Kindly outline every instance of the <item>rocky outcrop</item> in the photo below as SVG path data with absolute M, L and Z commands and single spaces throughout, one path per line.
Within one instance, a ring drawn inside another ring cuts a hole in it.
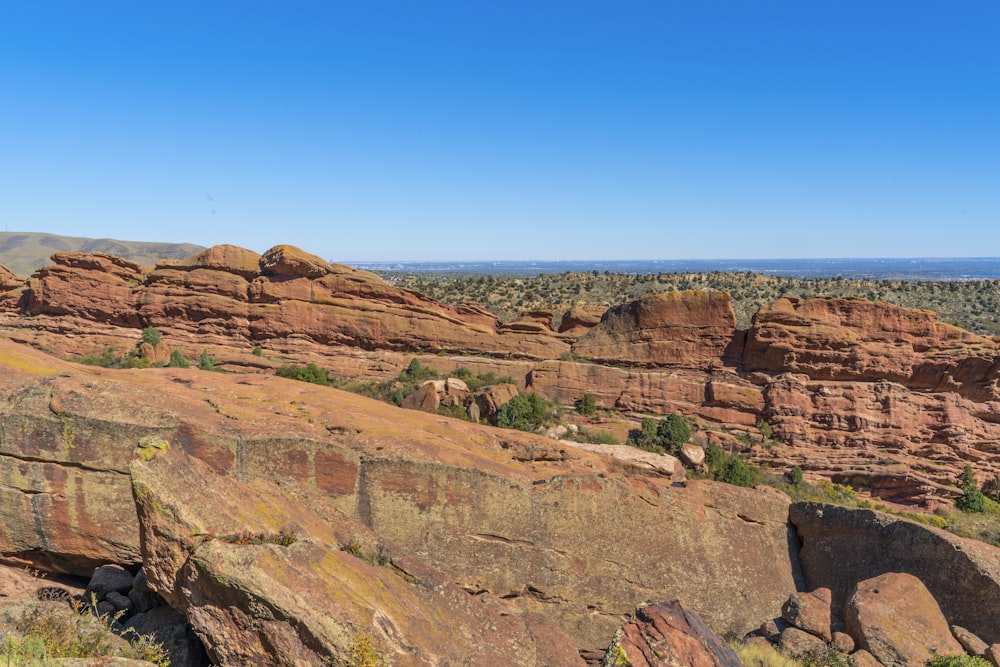
M 964 649 L 954 637 L 934 598 L 918 578 L 908 574 L 889 572 L 874 578 L 859 582 L 846 604 L 844 613 L 847 629 L 858 645 L 872 654 L 886 667 L 922 667 L 937 655 L 949 655 L 964 654 Z
M 562 315 L 558 329 L 559 334 L 560 333 L 578 337 L 601 322 L 602 317 L 607 310 L 607 308 L 600 306 L 578 306 L 569 310 Z
M 831 609 L 832 599 L 831 590 L 824 588 L 820 588 L 813 591 L 800 593 L 793 593 L 782 607 L 782 618 L 791 624 L 822 639 L 828 643 L 832 641 L 831 627 Z
M 743 663 L 723 639 L 709 629 L 695 612 L 683 608 L 677 601 L 667 603 L 651 604 L 638 608 L 633 618 L 625 625 L 607 651 L 601 665 L 605 667 L 615 667 L 621 665 L 632 665 L 636 667 L 671 667 L 675 665 L 687 665 L 693 667 L 742 667 Z
M 61 362 L 31 348 L 0 339 L 0 404 L 4 522 L 0 526 L 0 556 L 87 575 L 97 563 L 138 563 L 138 533 L 126 465 L 137 442 L 155 450 L 165 443 L 208 465 L 215 474 L 248 483 L 260 478 L 300 497 L 325 518 L 346 515 L 405 556 L 413 556 L 465 590 L 507 600 L 525 614 L 541 614 L 556 622 L 580 650 L 602 651 L 624 615 L 641 602 L 668 590 L 719 632 L 742 633 L 777 615 L 788 590 L 796 589 L 790 555 L 797 548 L 786 524 L 788 498 L 776 491 L 747 489 L 698 480 L 675 486 L 673 477 L 607 456 L 570 447 L 544 437 L 488 427 L 407 410 L 329 388 L 268 376 L 207 373 L 192 369 L 108 370 Z M 212 540 L 202 553 L 221 562 L 238 556 L 228 543 Z M 172 486 L 198 490 L 200 507 L 214 507 L 213 487 L 175 481 Z M 282 559 L 274 571 L 306 573 Z M 187 603 L 164 588 L 166 599 L 178 605 Z
M 456 378 L 448 378 L 443 380 L 430 380 L 422 383 L 416 391 L 404 398 L 401 407 L 408 409 L 414 409 L 436 414 L 441 405 L 452 407 L 465 407 L 470 399 L 470 392 L 465 382 Z
M 860 381 L 890 381 L 918 391 L 953 392 L 979 402 L 1000 400 L 1000 350 L 996 341 L 938 321 L 935 313 L 857 299 L 810 298 L 800 299 L 782 298 L 760 309 L 749 332 L 743 359 L 744 366 L 757 371 L 801 373 L 815 380 Z
M 124 327 L 156 326 L 166 331 L 200 336 L 215 335 L 228 338 L 231 344 L 274 343 L 290 339 L 306 340 L 322 346 L 349 346 L 369 350 L 450 351 L 541 359 L 558 357 L 570 348 L 555 332 L 536 327 L 501 330 L 495 317 L 474 306 L 452 308 L 410 291 L 392 287 L 373 274 L 328 262 L 290 246 L 277 246 L 261 256 L 236 246 L 215 246 L 184 260 L 164 261 L 148 272 L 136 264 L 106 255 L 59 253 L 53 255 L 54 266 L 41 268 L 27 283 L 25 310 L 33 315 L 74 317 L 84 321 Z M 37 320 L 33 326 L 46 327 L 46 320 Z
M 16 276 L 0 265 L 0 314 L 7 313 L 19 313 L 21 296 L 25 288 L 25 283 Z
M 804 574 L 809 588 L 824 587 L 831 589 L 833 611 L 841 610 L 861 582 L 889 573 L 905 573 L 919 579 L 937 602 L 948 623 L 965 627 L 990 644 L 1000 641 L 1000 549 L 979 541 L 960 538 L 947 532 L 871 510 L 856 510 L 819 503 L 793 503 L 789 515 L 802 542 L 800 555 Z
M 358 521 L 336 513 L 320 516 L 298 498 L 261 479 L 247 484 L 216 474 L 205 464 L 173 447 L 139 449 L 139 458 L 132 463 L 132 483 L 139 512 L 144 559 L 150 583 L 190 619 L 215 664 L 247 664 L 296 665 L 336 661 L 350 664 L 363 651 L 395 665 L 446 664 L 471 660 L 478 664 L 570 665 L 583 662 L 559 628 L 536 617 L 526 621 L 521 614 L 499 613 L 501 602 L 475 597 L 415 560 L 391 553 L 382 543 L 366 554 L 366 543 L 373 539 Z M 547 637 L 538 642 L 534 633 Z
M 799 465 L 808 476 L 848 484 L 887 500 L 932 509 L 957 495 L 952 483 L 965 464 L 972 464 L 981 482 L 1000 473 L 1000 358 L 996 341 L 938 322 L 932 313 L 854 299 L 781 299 L 761 310 L 749 332 L 738 332 L 727 295 L 707 292 L 668 292 L 609 309 L 579 308 L 565 314 L 558 333 L 551 331 L 552 313 L 538 310 L 505 325 L 476 303 L 450 307 L 387 284 L 373 274 L 334 264 L 290 246 L 278 246 L 261 255 L 235 246 L 215 246 L 182 260 L 162 261 L 153 270 L 105 254 L 62 253 L 25 283 L 9 276 L 1 277 L 0 326 L 13 339 L 65 357 L 133 350 L 143 326 L 156 326 L 164 332 L 165 344 L 143 358 L 160 362 L 175 348 L 192 360 L 207 349 L 225 371 L 271 372 L 283 363 L 316 363 L 334 376 L 365 380 L 393 378 L 418 353 L 437 360 L 435 365 L 513 376 L 518 385 L 564 403 L 573 403 L 589 392 L 600 409 L 663 415 L 676 412 L 758 437 L 753 427 L 764 419 L 784 447 L 740 447 L 758 463 L 783 471 Z
M 735 318 L 728 293 L 696 291 L 667 292 L 646 296 L 636 301 L 612 308 L 605 313 L 599 322 L 573 344 L 572 353 L 581 358 L 606 364 L 646 367 L 680 366 L 706 368 L 739 359 L 738 346 L 734 346 Z

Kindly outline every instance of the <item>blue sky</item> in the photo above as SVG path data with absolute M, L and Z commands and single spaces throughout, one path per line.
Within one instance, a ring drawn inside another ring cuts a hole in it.
M 341 2 L 0 0 L 0 221 L 5 229 L 131 240 L 232 243 L 259 251 L 288 242 L 332 260 L 619 259 L 964 256 L 1000 256 L 1000 4 L 996 0 L 894 1 L 574 1 Z

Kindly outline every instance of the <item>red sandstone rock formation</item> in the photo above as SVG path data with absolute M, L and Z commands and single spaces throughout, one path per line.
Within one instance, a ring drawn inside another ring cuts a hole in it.
M 573 354 L 584 359 L 608 364 L 645 367 L 682 366 L 694 368 L 706 368 L 720 364 L 723 357 L 734 357 L 732 346 L 735 329 L 735 317 L 727 292 L 686 291 L 682 292 L 667 292 L 646 296 L 637 301 L 612 308 L 605 313 L 600 322 L 577 340 L 573 345 Z
M 618 665 L 632 665 L 636 667 L 672 667 L 676 665 L 695 667 L 742 667 L 743 663 L 725 641 L 706 626 L 695 612 L 685 609 L 675 601 L 668 603 L 652 604 L 638 608 L 634 618 L 627 623 L 608 651 L 602 664 L 611 667 Z
M 856 299 L 815 298 L 802 300 L 782 298 L 763 308 L 756 315 L 748 336 L 743 361 L 744 367 L 758 371 L 801 373 L 815 380 L 866 381 L 892 381 L 920 391 L 951 391 L 980 402 L 1000 400 L 1000 350 L 996 341 L 938 321 L 933 312 Z
M 140 519 L 144 566 L 150 585 L 190 619 L 215 664 L 257 663 L 275 665 L 319 664 L 332 659 L 348 663 L 357 658 L 359 644 L 366 643 L 390 665 L 460 664 L 583 665 L 582 659 L 565 633 L 550 621 L 536 616 L 527 618 L 512 605 L 470 595 L 436 571 L 379 543 L 368 554 L 366 542 L 378 541 L 359 521 L 329 508 L 325 517 L 291 494 L 261 479 L 247 484 L 213 472 L 208 465 L 165 443 L 140 448 L 140 458 L 131 463 L 131 476 Z
M 450 308 L 413 292 L 392 287 L 369 273 L 330 263 L 289 246 L 279 246 L 262 255 L 234 246 L 216 246 L 183 260 L 162 261 L 153 270 L 105 255 L 61 253 L 25 283 L 8 274 L 0 274 L 0 326 L 10 338 L 70 358 L 114 348 L 120 354 L 134 347 L 144 326 L 160 327 L 169 345 L 194 359 L 206 348 L 227 371 L 270 371 L 282 363 L 317 363 L 338 377 L 385 380 L 394 376 L 419 352 L 431 367 L 510 375 L 520 385 L 567 404 L 593 393 L 600 408 L 639 413 L 695 415 L 708 423 L 749 431 L 764 418 L 785 447 L 754 448 L 756 461 L 783 470 L 798 465 L 811 477 L 848 483 L 889 500 L 932 507 L 956 495 L 951 483 L 964 464 L 971 463 L 982 481 L 1000 472 L 1000 356 L 996 342 L 938 322 L 932 313 L 854 299 L 782 299 L 762 309 L 749 333 L 738 332 L 726 295 L 695 292 L 665 293 L 613 308 L 598 319 L 598 309 L 577 309 L 563 317 L 563 334 L 552 333 L 550 312 L 529 313 L 507 326 L 475 303 Z M 597 363 L 565 361 L 573 340 L 573 354 Z M 255 345 L 267 351 L 257 358 L 249 353 Z
M 599 306 L 579 306 L 569 310 L 562 316 L 558 330 L 561 333 L 578 336 L 595 326 L 600 322 L 602 317 L 607 310 L 606 308 Z
M 216 474 L 244 481 L 260 479 L 276 483 L 322 513 L 328 506 L 367 526 L 380 539 L 417 558 L 469 592 L 489 591 L 516 604 L 524 613 L 547 615 L 583 650 L 601 651 L 625 614 L 644 600 L 669 590 L 720 632 L 745 632 L 777 614 L 788 590 L 794 589 L 786 522 L 788 498 L 773 489 L 752 490 L 699 480 L 675 487 L 673 477 L 545 438 L 406 410 L 325 387 L 267 376 L 208 373 L 194 369 L 109 370 L 64 362 L 0 338 L 0 476 L 9 482 L 1 488 L 0 555 L 57 570 L 87 573 L 99 562 L 138 563 L 139 540 L 127 466 L 136 444 L 154 449 L 162 441 L 209 465 Z M 697 562 L 700 575 L 692 578 L 690 564 Z M 197 491 L 211 496 L 212 486 Z
M 953 636 L 948 623 L 930 592 L 916 576 L 903 573 L 890 572 L 859 582 L 845 607 L 844 618 L 848 631 L 860 647 L 870 652 L 884 665 L 898 665 L 902 667 L 922 667 L 937 655 L 954 655 L 964 653 L 964 649 Z
M 976 540 L 960 538 L 945 531 L 870 510 L 855 510 L 819 503 L 793 503 L 790 509 L 790 518 L 802 541 L 801 560 L 807 586 L 829 588 L 832 594 L 832 608 L 837 615 L 860 583 L 888 572 L 908 573 L 919 579 L 930 592 L 948 622 L 968 629 L 988 643 L 1000 642 L 1000 549 Z

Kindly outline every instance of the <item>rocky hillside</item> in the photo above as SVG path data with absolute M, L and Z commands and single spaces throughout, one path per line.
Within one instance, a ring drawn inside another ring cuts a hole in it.
M 859 299 L 778 299 L 759 310 L 748 330 L 739 329 L 728 295 L 722 292 L 678 291 L 650 295 L 606 310 L 574 309 L 558 317 L 547 311 L 531 311 L 506 324 L 475 303 L 448 306 L 411 291 L 388 285 L 375 275 L 328 262 L 286 245 L 260 255 L 234 246 L 217 246 L 181 260 L 162 261 L 152 268 L 105 254 L 61 253 L 26 280 L 0 271 L 0 327 L 8 338 L 68 358 L 97 355 L 112 347 L 120 354 L 135 349 L 144 327 L 156 327 L 165 340 L 146 360 L 163 363 L 173 348 L 193 359 L 207 352 L 224 371 L 269 372 L 287 363 L 314 363 L 336 377 L 365 381 L 392 379 L 417 356 L 423 364 L 441 372 L 458 369 L 511 377 L 521 386 L 568 405 L 591 393 L 597 408 L 632 419 L 675 412 L 693 417 L 702 431 L 780 472 L 799 465 L 809 478 L 848 484 L 885 500 L 932 509 L 960 495 L 953 483 L 966 464 L 972 466 L 980 484 L 1000 473 L 1000 358 L 998 341 L 940 322 L 934 313 Z M 762 424 L 775 436 L 770 442 L 757 427 Z
M 739 664 L 716 634 L 770 636 L 781 645 L 834 642 L 886 664 L 912 664 L 940 646 L 963 651 L 948 627 L 987 646 L 1000 641 L 1000 550 L 876 513 L 814 504 L 794 504 L 781 492 L 689 479 L 671 456 L 656 470 L 634 463 L 625 447 L 596 452 L 549 438 L 406 410 L 338 390 L 261 374 L 228 374 L 172 368 L 119 370 L 82 366 L 5 339 L 0 342 L 0 558 L 47 571 L 87 576 L 105 562 L 141 570 L 146 585 L 188 621 L 214 664 L 581 665 L 585 663 L 666 665 L 683 654 L 694 664 Z M 826 625 L 788 607 L 796 591 L 817 591 Z M 882 592 L 879 605 L 900 620 L 898 632 L 872 616 L 869 588 Z M 924 608 L 935 632 L 912 633 L 925 622 Z M 925 601 L 918 616 L 909 607 L 917 594 Z M 878 583 L 886 571 L 910 577 Z M 645 607 L 645 601 L 671 599 L 677 603 Z
M 26 280 L 0 269 L 0 560 L 50 573 L 86 577 L 108 563 L 124 573 L 120 591 L 100 588 L 104 614 L 127 614 L 132 627 L 151 627 L 155 608 L 173 614 L 169 632 L 204 644 L 173 657 L 176 665 L 241 664 L 429 665 L 740 664 L 719 634 L 809 657 L 850 654 L 856 664 L 921 665 L 936 651 L 1000 656 L 1000 549 L 876 512 L 797 502 L 772 487 L 748 488 L 691 478 L 676 458 L 621 446 L 578 443 L 438 415 L 439 405 L 481 418 L 526 389 L 567 405 L 586 397 L 604 418 L 637 425 L 642 416 L 682 413 L 698 428 L 687 461 L 714 441 L 781 471 L 800 465 L 810 480 L 844 482 L 893 502 L 933 509 L 959 495 L 953 480 L 967 463 L 981 481 L 1000 472 L 1000 343 L 941 322 L 934 313 L 856 299 L 779 299 L 760 309 L 748 330 L 739 328 L 728 293 L 697 291 L 655 293 L 605 310 L 530 311 L 507 323 L 472 302 L 450 306 L 284 245 L 260 255 L 234 246 L 219 246 L 150 267 L 109 254 L 61 252 Z M 273 375 L 293 362 L 356 381 L 393 380 L 416 359 L 426 368 L 514 380 L 471 393 L 460 380 L 429 382 L 402 401 L 410 410 L 335 389 Z M 101 368 L 68 360 L 85 356 L 127 360 L 131 369 Z M 202 368 L 158 368 L 174 356 L 203 359 Z

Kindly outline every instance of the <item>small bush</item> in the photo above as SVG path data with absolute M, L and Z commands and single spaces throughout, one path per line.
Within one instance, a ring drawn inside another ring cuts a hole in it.
M 308 366 L 292 365 L 282 366 L 276 370 L 276 375 L 281 377 L 327 386 L 331 385 L 327 372 L 320 368 L 314 363 L 310 363 Z
M 727 454 L 715 443 L 710 443 L 705 449 L 705 464 L 710 471 L 719 469 L 727 458 Z
M 757 644 L 745 644 L 741 642 L 734 642 L 731 646 L 743 663 L 749 667 L 802 667 L 803 663 L 783 653 L 773 646 L 764 646 Z
M 198 366 L 200 370 L 209 371 L 217 371 L 216 362 L 210 355 L 207 350 L 203 350 L 200 356 Z
M 34 601 L 7 610 L 0 618 L 0 624 L 7 624 L 12 631 L 7 633 L 0 645 L 0 664 L 21 665 L 46 665 L 59 658 L 95 658 L 120 657 L 150 661 L 160 667 L 168 667 L 170 663 L 166 650 L 149 635 L 140 635 L 132 631 L 124 637 L 117 636 L 108 625 L 113 619 L 106 616 L 98 616 L 92 611 L 86 611 L 77 602 L 75 608 L 62 602 Z
M 378 651 L 371 636 L 365 633 L 354 636 L 350 650 L 350 658 L 348 663 L 348 667 L 386 667 L 387 663 Z
M 936 656 L 928 662 L 928 667 L 992 667 L 992 664 L 986 659 L 981 657 L 964 654 L 956 655 L 942 655 Z
M 160 331 L 155 327 L 150 326 L 143 329 L 142 336 L 142 341 L 154 347 L 154 348 L 158 346 L 162 339 Z
M 756 426 L 761 433 L 762 437 L 766 440 L 770 440 L 773 435 L 773 430 L 770 424 L 763 420 L 759 420 L 756 424 Z
M 789 471 L 788 475 L 790 482 L 794 485 L 798 485 L 802 483 L 803 479 L 803 471 L 801 467 L 795 466 Z
M 543 423 L 547 414 L 549 405 L 547 401 L 539 394 L 532 392 L 516 396 L 501 407 L 496 416 L 496 425 L 500 427 L 532 432 L 538 429 Z
M 722 482 L 738 486 L 751 487 L 757 483 L 758 477 L 755 470 L 745 462 L 738 456 L 731 456 L 721 467 L 715 477 L 716 480 Z
M 76 360 L 78 363 L 108 368 L 114 366 L 119 360 L 114 348 L 108 347 L 100 353 L 90 353 Z
M 257 345 L 252 348 L 252 353 L 253 355 L 258 357 L 262 357 L 263 355 L 262 347 L 259 345 Z
M 658 443 L 665 448 L 672 454 L 676 455 L 683 444 L 687 443 L 691 436 L 691 429 L 686 418 L 681 415 L 674 413 L 670 413 L 660 424 L 657 430 L 657 435 Z
M 596 398 L 592 393 L 584 393 L 582 397 L 576 402 L 575 408 L 578 413 L 583 416 L 592 416 L 597 413 Z
M 189 368 L 190 364 L 187 359 L 180 350 L 174 349 L 171 353 L 167 366 L 173 368 Z

